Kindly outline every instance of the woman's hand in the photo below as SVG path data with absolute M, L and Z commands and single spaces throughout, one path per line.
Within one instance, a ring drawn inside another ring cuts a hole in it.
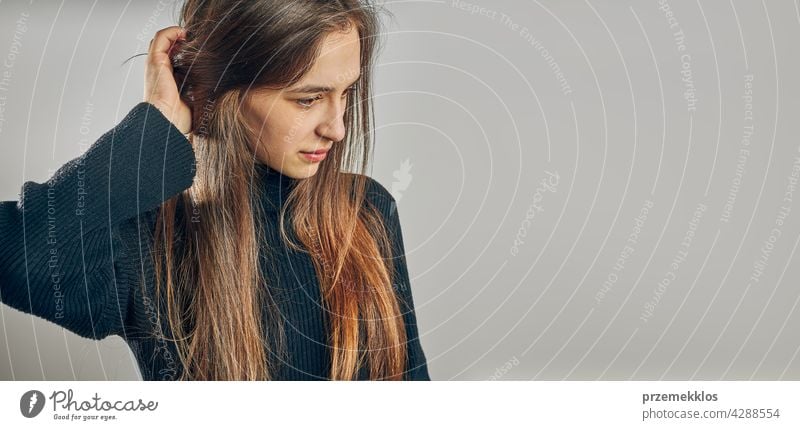
M 158 108 L 160 112 L 184 134 L 191 132 L 191 110 L 188 105 L 181 100 L 173 72 L 171 57 L 172 51 L 177 43 L 185 38 L 185 30 L 178 26 L 173 26 L 159 30 L 150 43 L 145 70 L 144 101 L 152 104 Z

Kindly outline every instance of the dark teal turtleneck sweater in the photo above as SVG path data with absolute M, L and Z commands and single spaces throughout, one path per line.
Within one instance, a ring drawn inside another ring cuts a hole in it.
M 162 337 L 170 334 L 167 323 L 156 319 L 152 261 L 149 257 L 156 212 L 161 203 L 189 187 L 194 179 L 195 157 L 191 144 L 153 105 L 143 102 L 136 105 L 121 122 L 98 139 L 85 154 L 65 164 L 45 183 L 25 182 L 18 202 L 0 202 L 0 301 L 16 309 L 46 319 L 81 336 L 98 340 L 115 334 L 123 338 L 135 354 L 143 380 L 176 380 L 182 369 L 173 343 Z M 255 164 L 263 185 L 261 201 L 265 216 L 263 246 L 269 247 L 269 258 L 262 258 L 262 271 L 282 317 L 288 354 L 273 371 L 275 380 L 323 380 L 328 378 L 331 356 L 317 276 L 308 253 L 295 251 L 280 241 L 277 223 L 278 211 L 296 180 L 262 164 Z M 395 267 L 394 280 L 407 332 L 408 362 L 404 380 L 430 380 L 426 359 L 419 338 L 399 218 L 394 199 L 388 191 L 376 181 L 368 177 L 367 200 L 380 211 L 390 234 Z M 368 369 L 362 368 L 357 379 L 368 379 Z

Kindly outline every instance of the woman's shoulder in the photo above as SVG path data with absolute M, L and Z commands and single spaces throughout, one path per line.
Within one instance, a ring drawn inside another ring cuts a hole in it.
M 376 179 L 364 174 L 351 172 L 342 172 L 350 179 L 354 181 L 361 180 L 365 181 L 364 192 L 364 198 L 362 206 L 371 211 L 374 210 L 379 214 L 387 228 L 391 230 L 399 229 L 400 220 L 397 211 L 397 205 L 395 199 L 389 190 Z
M 369 176 L 358 173 L 346 173 L 348 176 L 349 174 L 354 181 L 360 179 L 365 181 L 365 196 L 367 201 L 380 208 L 385 215 L 390 215 L 395 209 L 396 204 L 395 199 L 389 190 L 377 180 Z

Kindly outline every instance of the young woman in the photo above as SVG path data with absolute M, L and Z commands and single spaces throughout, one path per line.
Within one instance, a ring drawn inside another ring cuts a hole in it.
M 62 167 L 47 183 L 25 182 L 18 202 L 0 202 L 0 296 L 5 304 L 54 322 L 82 336 L 97 339 L 119 334 L 136 355 L 143 379 L 220 380 L 337 379 L 429 380 L 426 359 L 419 341 L 398 213 L 390 192 L 365 174 L 371 151 L 371 72 L 379 24 L 375 6 L 360 0 L 231 1 L 226 0 L 187 0 L 181 9 L 180 25 L 159 31 L 149 45 L 144 98 L 118 125 L 102 136 L 86 153 Z

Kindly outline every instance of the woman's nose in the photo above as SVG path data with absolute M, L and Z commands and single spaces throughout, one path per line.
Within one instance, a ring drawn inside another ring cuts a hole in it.
M 331 107 L 331 112 L 328 118 L 321 126 L 320 134 L 326 139 L 336 142 L 343 140 L 345 136 L 346 130 L 344 123 L 344 113 L 346 108 L 346 104 L 343 100 L 342 102 L 336 103 L 335 106 Z

